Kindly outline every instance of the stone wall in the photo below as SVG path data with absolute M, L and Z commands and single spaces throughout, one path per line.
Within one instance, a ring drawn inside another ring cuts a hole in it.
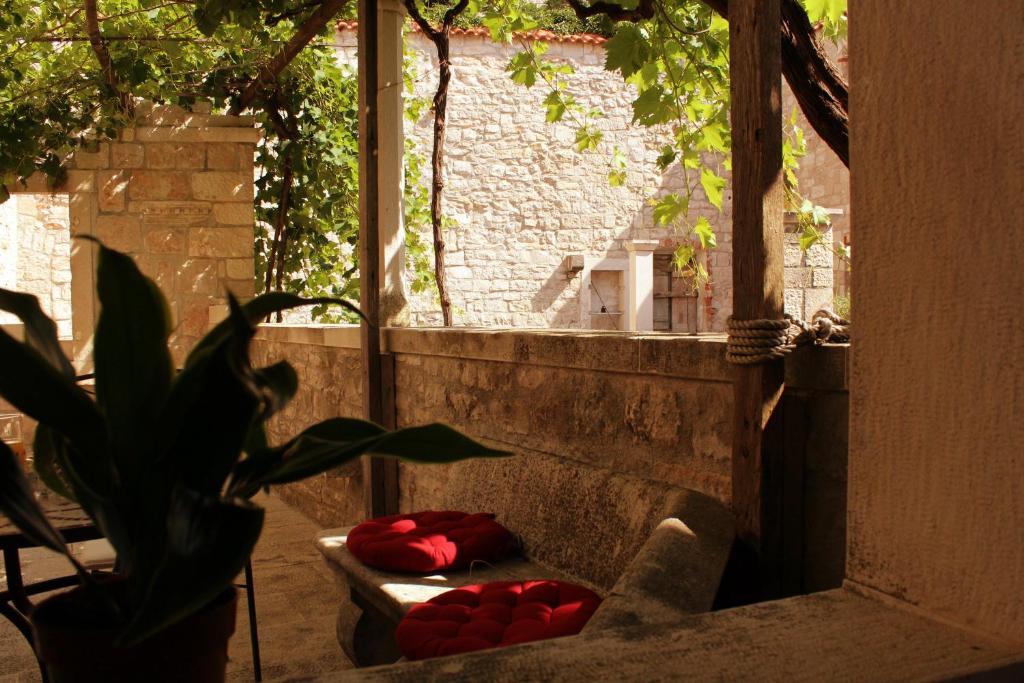
M 314 423 L 337 416 L 362 417 L 362 360 L 359 348 L 359 329 L 351 326 L 319 326 L 263 325 L 251 348 L 251 355 L 254 366 L 265 366 L 286 357 L 297 369 L 300 375 L 299 391 L 291 403 L 268 423 L 268 440 L 274 444 L 283 443 Z M 363 502 L 361 468 L 359 461 L 348 465 L 277 489 L 283 499 L 325 527 L 334 527 L 353 523 L 362 519 Z
M 541 85 L 528 89 L 512 82 L 504 67 L 521 46 L 493 44 L 481 30 L 453 30 L 452 39 L 453 76 L 449 92 L 446 162 L 445 214 L 457 224 L 448 232 L 448 276 L 458 325 L 557 328 L 582 328 L 581 297 L 589 304 L 590 292 L 581 292 L 583 277 L 566 269 L 567 255 L 625 258 L 624 241 L 638 239 L 660 240 L 662 252 L 669 252 L 687 236 L 655 225 L 647 199 L 651 195 L 678 191 L 682 183 L 677 169 L 662 175 L 655 164 L 665 133 L 632 126 L 632 90 L 618 76 L 604 71 L 605 51 L 599 38 L 569 36 L 551 43 L 546 58 L 571 64 L 577 72 L 568 78 L 569 90 L 584 107 L 598 107 L 608 115 L 595 123 L 605 136 L 598 151 L 579 154 L 573 148 L 575 126 L 569 121 L 548 125 L 542 100 L 548 94 Z M 719 247 L 705 257 L 712 283 L 700 293 L 698 331 L 722 331 L 731 309 L 731 197 L 727 190 L 723 212 L 715 221 Z M 846 211 L 848 200 L 847 171 L 801 118 L 809 149 L 799 171 L 805 196 L 828 207 Z M 430 96 L 436 84 L 436 54 L 432 44 L 419 32 L 406 36 L 417 65 L 416 96 Z M 625 187 L 610 187 L 607 181 L 610 154 L 616 146 L 630 157 Z M 416 124 L 406 123 L 405 133 L 426 156 L 432 143 L 432 117 L 428 114 Z M 429 297 L 413 298 L 413 324 L 439 324 L 438 304 Z M 354 64 L 355 31 L 345 23 L 338 35 L 340 60 Z M 693 211 L 718 216 L 699 190 L 691 204 Z M 797 105 L 787 86 L 784 105 L 787 113 Z M 837 234 L 845 234 L 845 213 L 836 217 Z
M 168 298 L 175 327 L 174 345 L 178 352 L 189 347 L 208 327 L 210 305 L 224 303 L 228 289 L 243 299 L 254 293 L 254 261 L 253 154 L 258 135 L 251 118 L 210 115 L 207 108 L 188 113 L 177 107 L 141 105 L 134 126 L 123 130 L 116 142 L 98 144 L 97 150 L 76 152 L 68 180 L 72 233 L 93 235 L 109 246 L 131 254 L 144 272 L 155 280 Z M 92 299 L 93 253 L 84 245 L 73 257 L 76 357 L 86 358 L 97 306 Z
M 38 297 L 43 311 L 57 322 L 59 337 L 70 338 L 72 334 L 70 240 L 68 198 L 66 194 L 19 194 L 14 195 L 0 207 L 0 287 L 29 293 Z M 0 312 L 0 323 L 11 323 L 17 321 L 13 315 Z
M 819 309 L 832 306 L 835 258 L 831 246 L 833 232 L 831 228 L 822 230 L 825 239 L 811 246 L 805 252 L 800 245 L 800 231 L 794 219 L 787 217 L 784 238 L 784 277 L 785 285 L 784 300 L 786 313 L 808 321 Z
M 406 329 L 392 328 L 383 332 L 383 347 L 395 357 L 397 423 L 400 427 L 441 420 L 530 459 L 559 459 L 697 489 L 726 502 L 730 499 L 732 388 L 732 369 L 725 361 L 722 337 L 626 336 L 620 334 Z M 846 347 L 798 350 L 787 363 L 787 450 L 803 464 L 805 573 L 807 590 L 838 586 L 843 572 L 847 424 Z M 271 434 L 280 441 L 310 422 L 340 414 L 360 414 L 358 337 L 353 327 L 346 338 L 343 328 L 264 326 L 254 347 L 262 364 L 285 357 L 297 367 L 303 389 L 297 405 L 284 414 Z M 362 519 L 359 470 L 347 468 L 286 489 L 287 499 L 328 527 L 350 524 Z M 434 509 L 443 504 L 450 467 L 402 464 L 400 475 L 401 510 Z M 325 394 L 328 400 L 311 400 L 310 395 Z

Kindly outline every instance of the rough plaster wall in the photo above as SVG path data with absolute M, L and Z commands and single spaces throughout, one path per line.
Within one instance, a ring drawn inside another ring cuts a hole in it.
M 887 3 L 858 3 L 851 6 L 853 208 L 857 262 L 854 311 L 858 326 L 853 347 L 848 577 L 951 620 L 1024 644 L 1024 352 L 1024 321 L 1013 303 L 1024 289 L 1024 125 L 1024 37 L 1024 5 L 1017 0 L 989 2 L 984 12 L 966 12 L 958 0 L 904 1 Z
M 71 338 L 71 286 L 70 241 L 68 195 L 64 194 L 14 194 L 0 209 L 0 286 L 32 294 L 38 297 L 43 311 L 56 321 L 60 338 Z M 0 322 L 13 322 L 17 319 L 10 314 L 0 313 Z
M 458 223 L 448 236 L 448 274 L 457 325 L 580 328 L 581 275 L 568 276 L 562 262 L 569 253 L 625 258 L 624 239 L 657 239 L 670 251 L 684 237 L 669 228 L 655 227 L 647 197 L 679 190 L 682 186 L 678 168 L 663 175 L 654 163 L 664 139 L 660 133 L 632 126 L 632 91 L 624 86 L 620 77 L 605 71 L 603 46 L 552 42 L 546 58 L 572 63 L 577 73 L 567 78 L 570 92 L 586 107 L 598 107 L 608 115 L 595 123 L 605 134 L 598 151 L 579 154 L 573 148 L 575 126 L 571 120 L 552 125 L 545 122 L 543 100 L 548 92 L 540 85 L 527 89 L 512 82 L 504 67 L 522 45 L 498 45 L 481 36 L 455 35 L 452 39 L 453 78 L 450 84 L 447 133 L 445 213 Z M 707 256 L 706 264 L 712 279 L 699 304 L 699 331 L 722 331 L 731 309 L 731 193 L 726 190 L 723 214 L 715 221 L 719 247 Z M 814 135 L 808 134 L 809 153 L 800 170 L 808 197 L 846 210 L 848 189 L 844 168 Z M 417 96 L 430 96 L 436 84 L 436 54 L 431 43 L 417 32 L 406 37 L 417 58 Z M 625 187 L 609 187 L 607 180 L 611 152 L 616 146 L 627 154 L 629 171 Z M 416 124 L 406 123 L 405 133 L 427 157 L 432 143 L 432 117 L 428 114 Z M 441 314 L 431 297 L 413 297 L 413 324 L 439 324 Z M 339 33 L 339 59 L 354 64 L 354 31 Z M 718 216 L 699 190 L 690 205 L 694 215 Z M 789 112 L 793 96 L 786 91 Z M 820 177 L 816 175 L 819 164 L 825 167 Z

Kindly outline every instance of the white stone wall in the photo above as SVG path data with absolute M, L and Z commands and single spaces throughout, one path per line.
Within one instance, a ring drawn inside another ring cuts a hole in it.
M 38 296 L 42 310 L 56 321 L 61 338 L 71 338 L 71 286 L 70 241 L 68 198 L 66 194 L 40 194 L 15 194 L 0 207 L 0 286 Z M 0 322 L 15 322 L 15 316 L 0 313 Z
M 17 265 L 18 261 L 17 238 L 17 203 L 14 197 L 0 205 L 0 287 L 8 289 L 17 289 Z M 0 323 L 9 322 L 14 322 L 13 316 L 0 311 Z
M 653 194 L 682 190 L 678 169 L 661 174 L 655 163 L 662 140 L 656 131 L 631 126 L 633 93 L 618 76 L 605 72 L 603 46 L 568 42 L 550 42 L 547 58 L 571 63 L 576 73 L 568 78 L 570 92 L 584 107 L 599 107 L 608 115 L 596 123 L 605 135 L 598 151 L 579 154 L 573 148 L 576 125 L 571 121 L 547 124 L 542 101 L 548 91 L 540 84 L 529 90 L 512 82 L 504 67 L 523 46 L 494 44 L 487 37 L 456 32 L 452 37 L 453 76 L 449 92 L 444 211 L 457 225 L 447 236 L 449 281 L 457 325 L 580 328 L 581 276 L 569 273 L 564 265 L 567 255 L 625 257 L 624 240 L 655 239 L 669 252 L 687 235 L 655 225 L 647 199 Z M 712 282 L 700 293 L 698 330 L 722 331 L 731 309 L 731 193 L 726 191 L 723 214 L 708 205 L 703 195 L 693 197 L 690 210 L 713 216 L 720 246 L 705 258 Z M 832 166 L 843 167 L 836 159 L 825 177 L 805 183 L 808 196 L 833 208 L 845 209 L 848 183 Z M 406 36 L 418 59 L 417 95 L 430 97 L 436 84 L 436 56 L 432 44 L 417 31 Z M 405 133 L 426 157 L 432 143 L 432 117 L 429 112 L 416 125 L 406 123 Z M 629 157 L 626 186 L 612 188 L 607 181 L 611 152 L 617 146 Z M 436 301 L 423 297 L 413 301 L 413 324 L 440 324 L 440 313 Z M 818 164 L 828 164 L 831 153 L 810 134 L 811 152 L 801 168 L 802 177 L 813 178 Z M 339 34 L 339 59 L 355 64 L 355 32 L 347 29 Z M 794 102 L 787 88 L 787 113 Z

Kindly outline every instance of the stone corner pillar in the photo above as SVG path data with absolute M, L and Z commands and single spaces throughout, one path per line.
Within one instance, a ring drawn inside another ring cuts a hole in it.
M 155 281 L 167 298 L 173 321 L 172 349 L 178 359 L 210 328 L 210 306 L 224 305 L 227 290 L 244 301 L 255 294 L 253 250 L 255 221 L 253 169 L 255 148 L 260 136 L 252 117 L 211 114 L 208 106 L 198 105 L 189 112 L 179 107 L 145 102 L 138 105 L 134 122 L 120 131 L 117 139 L 74 151 L 68 171 L 69 217 L 72 236 L 89 235 L 133 257 L 142 272 Z M 73 242 L 71 254 L 72 346 L 77 369 L 84 372 L 92 368 L 92 336 L 99 309 L 95 294 L 95 246 L 80 240 Z
M 404 5 L 400 0 L 378 0 L 378 77 L 379 165 L 378 170 L 379 190 L 380 268 L 380 322 L 382 326 L 406 326 L 409 322 L 408 299 L 404 277 L 405 252 L 404 207 L 404 172 L 403 91 L 404 85 L 402 32 L 406 16 Z
M 629 266 L 627 271 L 626 294 L 626 331 L 650 331 L 654 330 L 653 265 L 654 252 L 660 244 L 657 240 L 631 240 L 624 243 L 624 247 L 628 253 Z

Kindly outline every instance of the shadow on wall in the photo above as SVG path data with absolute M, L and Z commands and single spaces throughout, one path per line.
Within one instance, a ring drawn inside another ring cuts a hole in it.
M 698 332 L 724 331 L 725 319 L 731 308 L 731 192 L 726 192 L 721 213 L 708 202 L 702 190 L 698 189 L 691 202 L 690 223 L 701 215 L 708 216 L 715 228 L 719 246 L 713 251 L 702 253 L 699 257 L 711 276 L 709 284 L 700 291 Z M 544 316 L 548 328 L 582 328 L 585 323 L 581 318 L 581 312 L 589 303 L 589 292 L 582 292 L 582 276 L 568 273 L 563 259 L 530 298 L 530 311 Z M 685 220 L 681 220 L 678 228 L 657 225 L 653 213 L 653 206 L 645 201 L 639 210 L 634 212 L 629 224 L 616 230 L 606 242 L 584 251 L 586 256 L 616 257 L 626 258 L 627 253 L 623 244 L 631 240 L 660 240 L 660 252 L 672 252 L 678 245 L 692 241 L 690 231 Z M 672 192 L 680 192 L 685 183 L 681 169 L 674 167 L 663 174 L 656 174 L 659 184 L 652 197 L 661 197 Z M 514 299 L 509 301 L 509 306 L 515 306 L 518 302 Z
M 530 300 L 531 311 L 538 313 L 547 313 L 548 327 L 553 328 L 566 328 L 570 329 L 581 327 L 579 297 L 584 295 L 580 291 L 580 276 L 567 274 L 564 264 L 560 264 L 552 273 Z

